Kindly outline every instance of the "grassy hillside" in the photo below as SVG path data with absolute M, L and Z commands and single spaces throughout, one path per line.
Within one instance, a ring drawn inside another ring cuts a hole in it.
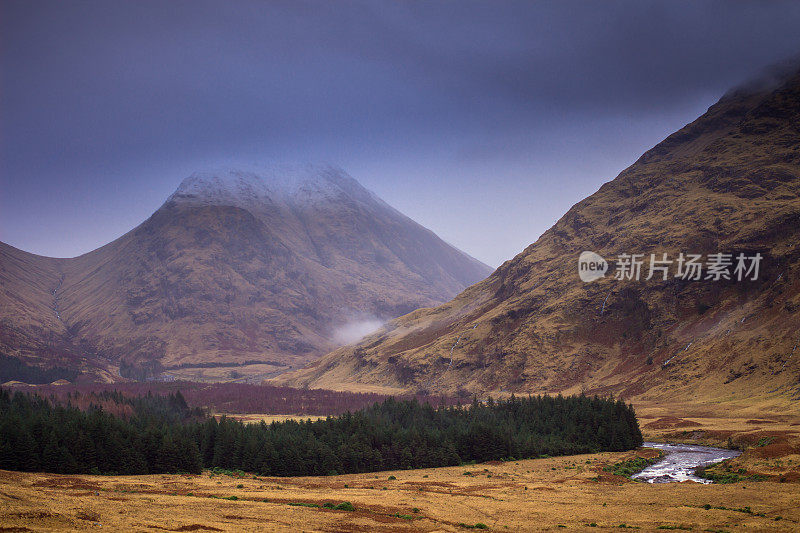
M 640 400 L 666 399 L 726 403 L 761 399 L 795 409 L 800 395 L 800 248 L 800 73 L 792 72 L 779 87 L 732 90 L 702 116 L 663 141 L 595 193 L 574 206 L 536 242 L 484 280 L 443 305 L 410 313 L 355 346 L 339 349 L 308 368 L 279 378 L 280 382 L 315 387 L 350 389 L 381 386 L 398 390 L 541 392 L 589 392 L 612 393 Z M 690 281 L 671 276 L 645 281 L 650 254 L 665 254 L 675 260 L 680 254 L 763 254 L 757 281 Z M 589 284 L 578 277 L 578 258 L 582 251 L 595 251 L 613 263 L 622 254 L 643 254 L 647 258 L 642 280 L 616 280 L 612 274 Z

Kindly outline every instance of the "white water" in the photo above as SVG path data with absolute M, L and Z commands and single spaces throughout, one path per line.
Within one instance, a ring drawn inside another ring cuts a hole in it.
M 642 446 L 664 451 L 666 455 L 662 460 L 648 467 L 631 477 L 637 480 L 650 483 L 662 483 L 692 481 L 706 484 L 712 481 L 694 475 L 695 469 L 702 466 L 708 466 L 741 455 L 739 451 L 697 445 L 665 444 L 646 442 Z

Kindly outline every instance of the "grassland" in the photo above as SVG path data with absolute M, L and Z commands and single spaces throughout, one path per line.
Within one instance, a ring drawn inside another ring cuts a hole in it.
M 706 485 L 692 483 L 651 485 L 634 482 L 610 472 L 605 468 L 637 456 L 651 457 L 655 450 L 596 454 L 501 463 L 495 462 L 456 467 L 322 477 L 276 478 L 237 473 L 141 476 L 73 476 L 0 472 L 0 531 L 60 531 L 98 528 L 128 531 L 462 531 L 485 527 L 493 531 L 535 531 L 619 529 L 623 525 L 645 531 L 680 530 L 703 531 L 794 531 L 800 529 L 800 418 L 774 414 L 758 418 L 705 416 L 699 410 L 680 417 L 664 415 L 660 407 L 639 407 L 641 425 L 648 439 L 719 444 L 731 442 L 746 449 L 728 468 L 746 472 L 737 483 Z
M 273 414 L 242 414 L 233 413 L 224 415 L 225 416 L 246 423 L 258 423 L 263 422 L 270 425 L 273 422 L 283 422 L 288 420 L 303 421 L 310 420 L 314 421 L 326 418 L 326 417 L 318 415 L 295 415 Z M 223 415 L 214 415 L 220 419 Z

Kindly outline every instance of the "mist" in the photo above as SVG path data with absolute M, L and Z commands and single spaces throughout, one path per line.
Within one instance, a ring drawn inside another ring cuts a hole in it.
M 343 345 L 355 343 L 367 335 L 376 331 L 382 327 L 385 322 L 377 317 L 359 317 L 361 318 L 351 320 L 343 325 L 336 328 L 333 333 L 333 337 L 336 343 Z

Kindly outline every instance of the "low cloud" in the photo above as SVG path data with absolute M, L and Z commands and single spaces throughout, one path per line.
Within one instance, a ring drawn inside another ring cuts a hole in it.
M 355 343 L 367 335 L 376 331 L 382 327 L 385 322 L 375 317 L 362 317 L 350 321 L 334 329 L 333 335 L 334 341 L 341 345 Z

